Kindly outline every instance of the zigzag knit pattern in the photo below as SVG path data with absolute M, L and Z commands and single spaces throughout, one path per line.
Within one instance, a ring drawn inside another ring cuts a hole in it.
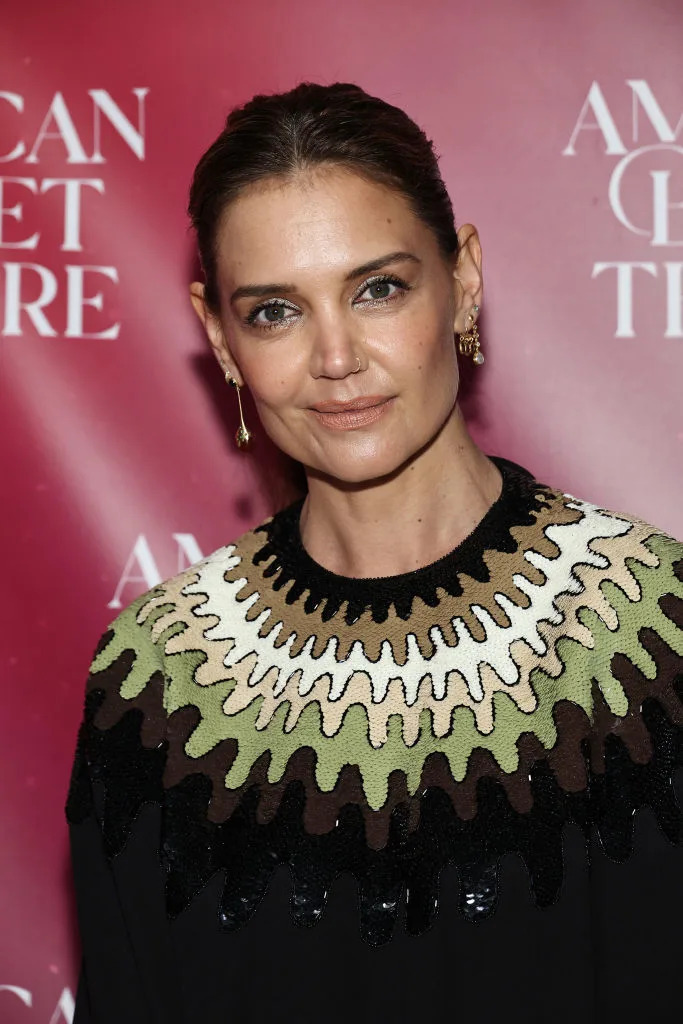
M 239 928 L 257 909 L 277 863 L 288 862 L 292 876 L 291 915 L 299 925 L 313 925 L 324 912 L 327 894 L 339 871 L 350 870 L 358 881 L 360 934 L 372 946 L 391 940 L 402 899 L 407 930 L 420 935 L 439 911 L 439 873 L 454 862 L 460 873 L 460 912 L 474 920 L 496 912 L 498 859 L 519 852 L 528 866 L 533 899 L 542 907 L 558 899 L 563 875 L 562 830 L 568 820 L 599 833 L 605 853 L 617 861 L 630 856 L 635 809 L 648 804 L 671 842 L 681 842 L 681 814 L 673 792 L 673 773 L 683 760 L 683 544 L 642 520 L 607 510 L 537 482 L 522 466 L 494 457 L 503 477 L 503 492 L 465 542 L 433 565 L 397 577 L 358 580 L 339 577 L 313 562 L 298 536 L 300 501 L 137 599 L 108 626 L 93 659 L 67 811 L 70 822 L 98 814 L 109 857 L 122 851 L 141 805 L 152 799 L 164 807 L 160 849 L 170 915 L 175 917 L 218 870 L 226 873 L 218 919 L 225 929 Z

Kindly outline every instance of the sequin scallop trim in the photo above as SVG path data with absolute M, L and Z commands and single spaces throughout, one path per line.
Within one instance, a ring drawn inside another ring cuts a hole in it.
M 417 642 L 374 699 L 376 663 L 358 669 L 333 656 L 322 662 L 300 646 L 291 657 L 327 669 L 306 688 L 304 670 L 269 658 L 284 656 L 271 634 L 298 635 L 282 614 L 278 631 L 262 612 L 247 618 L 267 590 L 249 577 L 255 557 L 245 555 L 254 533 L 211 556 L 134 602 L 94 659 L 90 684 L 90 727 L 84 722 L 83 759 L 110 796 L 106 820 L 111 854 L 123 846 L 138 804 L 152 798 L 165 804 L 166 837 L 163 844 L 171 904 L 177 913 L 221 866 L 228 874 L 221 912 L 224 927 L 238 926 L 253 910 L 276 863 L 287 859 L 294 875 L 294 918 L 310 924 L 319 917 L 331 878 L 345 864 L 358 877 L 362 935 L 373 944 L 388 940 L 397 904 L 390 894 L 408 892 L 406 926 L 419 932 L 433 920 L 439 869 L 454 859 L 463 877 L 462 913 L 491 913 L 496 901 L 495 862 L 502 853 L 516 849 L 527 861 L 537 902 L 552 902 L 560 888 L 562 820 L 598 825 L 605 849 L 620 857 L 628 847 L 629 813 L 614 824 L 615 807 L 659 803 L 659 823 L 673 840 L 681 827 L 671 790 L 672 763 L 680 754 L 682 655 L 682 601 L 680 545 L 643 524 L 558 494 L 545 507 L 546 523 L 533 522 L 537 543 L 523 547 L 531 573 L 513 572 L 518 605 L 507 590 L 490 590 L 488 609 L 500 594 L 505 618 L 481 617 L 487 637 L 475 647 L 465 624 L 469 579 L 451 616 L 460 623 L 443 649 L 452 657 L 468 649 L 487 654 L 475 679 L 467 659 L 456 682 L 444 671 L 440 697 L 435 697 L 437 643 L 416 686 L 404 678 L 420 646 Z M 474 712 L 476 678 L 483 692 L 492 679 L 489 719 Z M 526 708 L 509 693 L 525 678 L 531 698 Z M 553 857 L 538 853 L 552 832 Z M 134 620 L 138 638 L 130 647 L 125 635 Z M 243 640 L 247 624 L 254 626 L 252 650 Z M 604 800 L 617 779 L 620 801 Z M 495 561 L 491 579 L 508 579 Z M 504 630 L 515 632 L 505 655 Z M 254 861 L 241 877 L 247 849 Z M 70 810 L 80 801 L 75 783 Z

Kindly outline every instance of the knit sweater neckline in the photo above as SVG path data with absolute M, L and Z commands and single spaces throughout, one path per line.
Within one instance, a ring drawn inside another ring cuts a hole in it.
M 277 590 L 286 583 L 292 583 L 287 599 L 292 604 L 306 592 L 307 611 L 315 608 L 323 599 L 326 603 L 326 618 L 336 614 L 342 604 L 346 605 L 345 617 L 348 623 L 354 621 L 368 608 L 376 621 L 384 621 L 391 604 L 402 618 L 409 617 L 414 597 L 419 597 L 433 607 L 439 602 L 437 588 L 458 597 L 461 592 L 457 574 L 464 573 L 483 582 L 490 578 L 483 556 L 487 550 L 515 551 L 517 544 L 510 531 L 515 525 L 529 525 L 542 504 L 543 490 L 529 470 L 514 462 L 499 456 L 488 455 L 501 472 L 502 484 L 500 493 L 468 535 L 447 553 L 426 565 L 399 574 L 375 577 L 351 577 L 342 575 L 324 567 L 309 554 L 301 540 L 300 519 L 304 498 L 299 499 L 258 528 L 267 533 L 268 541 L 256 555 L 255 562 L 273 559 L 265 574 L 278 576 L 273 584 Z

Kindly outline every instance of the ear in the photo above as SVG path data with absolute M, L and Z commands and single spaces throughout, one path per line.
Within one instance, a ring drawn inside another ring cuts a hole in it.
M 482 305 L 483 292 L 482 259 L 481 245 L 476 227 L 471 224 L 463 224 L 458 231 L 459 251 L 453 271 L 456 300 L 456 316 L 454 322 L 454 331 L 461 333 L 467 328 L 466 319 L 474 304 Z
M 226 341 L 219 316 L 208 306 L 205 297 L 205 285 L 200 282 L 193 282 L 190 286 L 190 299 L 195 312 L 203 326 L 212 349 L 224 373 L 228 370 L 241 388 L 244 382 Z

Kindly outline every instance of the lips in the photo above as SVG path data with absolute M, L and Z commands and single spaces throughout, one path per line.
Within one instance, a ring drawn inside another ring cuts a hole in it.
M 335 400 L 317 403 L 310 407 L 314 410 L 321 413 L 341 413 L 367 409 L 381 404 L 389 400 L 389 396 L 381 395 L 373 395 L 359 397 L 355 399 L 345 401 Z
M 377 421 L 384 417 L 393 406 L 394 396 L 376 395 L 370 395 L 344 401 L 336 401 L 320 402 L 310 408 L 310 412 L 322 426 L 333 431 L 346 431 L 369 427 Z

